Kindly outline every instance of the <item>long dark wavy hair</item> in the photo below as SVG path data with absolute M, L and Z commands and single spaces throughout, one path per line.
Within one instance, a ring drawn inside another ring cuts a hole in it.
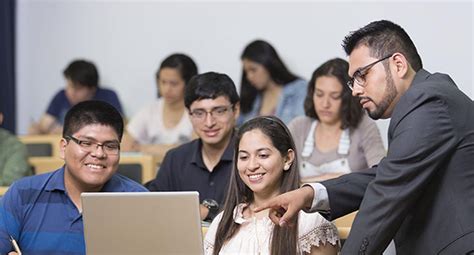
M 243 124 L 238 131 L 235 143 L 234 161 L 234 165 L 229 187 L 225 201 L 222 220 L 220 222 L 217 229 L 213 254 L 217 255 L 225 243 L 231 239 L 238 231 L 241 225 L 234 222 L 233 211 L 236 206 L 241 203 L 251 204 L 254 200 L 253 192 L 241 179 L 238 172 L 237 165 L 239 146 L 242 137 L 245 133 L 255 129 L 259 130 L 271 140 L 272 144 L 280 153 L 282 157 L 286 157 L 290 149 L 294 151 L 295 157 L 289 170 L 283 172 L 280 189 L 280 193 L 284 193 L 298 188 L 299 184 L 299 174 L 296 148 L 290 132 L 284 123 L 276 117 L 272 116 L 261 116 L 250 120 Z M 296 254 L 297 250 L 297 242 L 298 230 L 296 227 L 290 228 L 275 225 L 273 230 L 270 250 L 270 254 L 280 255 Z M 296 226 L 298 226 L 298 220 L 296 220 Z
M 289 71 L 281 59 L 272 45 L 265 41 L 261 40 L 255 40 L 246 46 L 241 56 L 241 60 L 246 59 L 255 62 L 264 66 L 269 73 L 271 78 L 275 83 L 285 85 L 299 78 Z M 240 109 L 242 113 L 247 113 L 251 111 L 256 96 L 262 92 L 258 90 L 248 81 L 245 70 L 243 70 L 242 75 L 240 92 L 241 102 Z
M 362 119 L 363 115 L 363 111 L 357 97 L 353 97 L 350 88 L 346 85 L 350 78 L 348 74 L 349 65 L 348 62 L 340 58 L 335 58 L 325 62 L 314 71 L 311 79 L 308 84 L 306 97 L 304 103 L 304 107 L 306 116 L 319 120 L 319 118 L 315 110 L 313 98 L 316 80 L 320 77 L 325 76 L 335 77 L 343 87 L 341 97 L 341 107 L 340 111 L 341 121 L 341 129 L 349 128 L 353 129 L 357 127 Z

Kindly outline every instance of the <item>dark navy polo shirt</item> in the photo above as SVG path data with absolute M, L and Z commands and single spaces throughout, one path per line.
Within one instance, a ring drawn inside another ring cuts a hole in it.
M 82 216 L 66 192 L 64 182 L 64 168 L 60 168 L 54 172 L 23 178 L 14 183 L 0 200 L 0 254 L 6 254 L 14 249 L 9 240 L 10 234 L 18 243 L 23 254 L 85 254 L 85 243 L 83 233 L 83 225 Z M 142 192 L 146 190 L 142 185 L 116 173 L 104 186 L 102 192 Z
M 211 173 L 204 164 L 201 151 L 202 145 L 201 139 L 197 139 L 182 145 L 167 152 L 157 174 L 156 178 L 145 186 L 151 191 L 199 191 L 200 203 L 205 199 L 212 199 L 218 202 L 220 206 L 224 203 L 225 196 L 227 191 L 231 173 L 233 166 L 234 139 L 231 139 L 220 160 Z

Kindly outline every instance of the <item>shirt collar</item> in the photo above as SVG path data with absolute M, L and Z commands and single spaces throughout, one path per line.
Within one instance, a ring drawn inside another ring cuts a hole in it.
M 65 191 L 64 176 L 65 166 L 64 166 L 59 169 L 51 173 L 52 176 L 46 185 L 45 190 L 48 191 L 55 191 L 53 190 Z
M 249 205 L 245 203 L 240 203 L 234 208 L 233 212 L 233 216 L 234 222 L 241 225 L 242 224 L 249 221 L 249 220 L 244 218 L 243 214 L 243 210 Z
M 197 139 L 193 141 L 192 142 L 191 146 L 192 150 L 192 154 L 190 162 L 195 164 L 201 167 L 205 167 L 202 157 L 201 151 L 202 149 L 202 141 L 201 139 Z M 233 135 L 230 140 L 219 162 L 224 161 L 232 161 L 233 159 L 235 136 Z

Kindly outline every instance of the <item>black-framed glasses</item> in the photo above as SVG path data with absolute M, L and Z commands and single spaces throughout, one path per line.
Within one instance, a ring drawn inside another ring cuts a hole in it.
M 82 140 L 69 135 L 63 137 L 67 140 L 71 140 L 73 141 L 80 146 L 82 150 L 88 152 L 92 152 L 100 147 L 102 147 L 103 151 L 108 155 L 115 155 L 119 154 L 120 150 L 120 144 L 117 142 L 112 141 L 108 141 L 103 143 L 100 143 L 88 140 Z
M 231 110 L 234 107 L 232 105 L 228 106 L 220 106 L 212 108 L 210 111 L 202 109 L 196 109 L 192 111 L 189 112 L 189 113 L 193 119 L 201 121 L 205 120 L 205 119 L 209 113 L 213 118 L 220 118 L 226 116 L 227 112 Z
M 394 54 L 390 54 L 365 66 L 358 69 L 354 72 L 352 79 L 350 79 L 347 83 L 347 85 L 352 91 L 354 87 L 354 83 L 362 87 L 365 87 L 365 83 L 366 81 L 365 77 L 370 69 L 372 67 L 376 64 L 389 58 Z

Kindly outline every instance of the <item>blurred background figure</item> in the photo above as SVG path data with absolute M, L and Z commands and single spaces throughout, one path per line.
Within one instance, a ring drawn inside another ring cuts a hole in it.
M 7 186 L 11 185 L 13 181 L 32 174 L 32 170 L 28 163 L 27 158 L 27 150 L 25 145 L 20 142 L 16 136 L 12 134 L 8 131 L 0 127 L 0 181 L 0 186 Z M 0 110 L 0 126 L 3 122 L 3 114 Z
M 302 116 L 293 120 L 289 125 L 296 144 L 300 165 L 301 182 L 314 182 L 337 177 L 343 174 L 368 168 L 378 163 L 385 155 L 385 151 L 379 131 L 374 121 L 370 119 L 363 111 L 356 97 L 352 97 L 350 88 L 346 85 L 349 80 L 348 71 L 349 66 L 346 60 L 338 58 L 327 61 L 314 71 L 307 88 L 307 93 L 304 104 L 306 116 Z
M 302 99 L 305 95 L 306 89 L 306 82 L 289 71 L 273 47 L 268 42 L 260 40 L 256 40 L 247 45 L 241 56 L 243 68 L 240 92 L 241 102 L 241 114 L 237 124 L 240 125 L 245 121 L 253 117 L 261 115 L 274 115 L 278 117 L 286 123 L 288 123 L 295 117 L 304 114 Z
M 61 134 L 65 115 L 70 108 L 80 102 L 88 100 L 99 100 L 107 102 L 116 108 L 119 112 L 123 114 L 121 104 L 116 93 L 112 90 L 99 87 L 99 75 L 96 66 L 91 62 L 84 60 L 73 60 L 66 68 L 63 72 L 63 74 L 66 80 L 66 87 L 55 94 L 46 111 L 37 123 L 33 123 L 29 128 L 29 134 Z
M 184 102 L 184 93 L 185 87 L 191 78 L 199 72 L 195 63 L 189 56 L 182 54 L 172 54 L 163 60 L 156 74 L 156 84 L 158 92 L 157 99 L 152 103 L 144 107 L 133 116 L 127 126 L 127 135 L 123 143 L 124 150 L 133 151 L 139 151 L 147 153 L 163 155 L 169 149 L 177 145 L 192 140 L 193 128 L 186 112 L 186 108 Z

